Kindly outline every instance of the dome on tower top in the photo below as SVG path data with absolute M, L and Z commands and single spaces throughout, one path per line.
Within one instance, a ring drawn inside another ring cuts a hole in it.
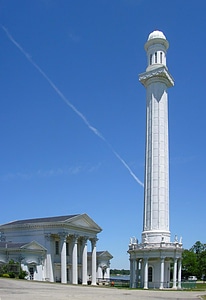
M 156 30 L 154 31 L 153 32 L 149 34 L 148 41 L 154 39 L 159 38 L 157 39 L 162 39 L 166 40 L 166 38 L 164 34 L 163 33 L 163 32 Z
M 162 46 L 164 47 L 164 51 L 166 51 L 168 49 L 169 45 L 169 43 L 166 38 L 162 31 L 156 30 L 152 32 L 151 32 L 148 37 L 147 42 L 145 44 L 145 50 L 148 51 L 148 50 L 153 48 L 154 47 L 157 47 L 158 49 L 163 51 Z M 158 50 L 155 48 L 155 52 L 156 51 Z M 152 48 L 150 48 L 151 46 Z M 150 51 L 153 51 L 154 49 L 153 50 Z M 149 54 L 151 54 L 150 52 Z

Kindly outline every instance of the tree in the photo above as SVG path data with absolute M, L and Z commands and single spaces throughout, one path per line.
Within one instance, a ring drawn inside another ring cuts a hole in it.
M 199 241 L 198 241 L 192 246 L 193 247 L 189 250 L 197 254 L 198 255 L 202 252 L 206 250 L 206 248 L 205 244 L 203 244 Z
M 199 275 L 197 256 L 193 251 L 189 250 L 184 250 L 182 254 L 182 276 L 186 278 L 187 278 L 191 275 L 197 276 Z
M 20 266 L 19 262 L 15 262 L 14 260 L 11 260 L 7 263 L 2 263 L 0 266 L 0 276 L 8 277 L 12 278 L 19 277 L 20 279 L 24 279 L 28 274 L 26 271 L 22 270 L 21 266 Z M 8 276 L 5 276 L 6 275 Z
M 206 275 L 206 244 L 204 244 L 199 241 L 198 241 L 188 250 L 183 251 L 182 258 L 182 275 L 187 278 L 191 275 L 195 276 L 200 279 L 201 279 L 203 275 Z
M 201 252 L 199 256 L 199 269 L 201 272 L 200 277 L 200 279 L 203 275 L 205 279 L 206 273 L 206 250 L 205 250 Z

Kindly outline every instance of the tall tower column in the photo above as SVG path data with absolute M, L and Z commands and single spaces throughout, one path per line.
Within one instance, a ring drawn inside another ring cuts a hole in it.
M 170 242 L 169 217 L 169 161 L 168 138 L 168 88 L 174 86 L 174 81 L 168 70 L 166 63 L 166 55 L 169 44 L 164 34 L 160 31 L 153 31 L 149 36 L 145 46 L 148 64 L 145 72 L 139 75 L 139 80 L 146 89 L 146 137 L 145 160 L 145 169 L 143 225 L 142 240 L 139 244 L 134 239 L 130 239 L 129 249 L 130 259 L 135 259 L 143 262 L 139 278 L 143 289 L 160 287 L 158 288 L 162 289 L 166 287 L 170 281 L 170 261 L 174 258 L 173 288 L 176 288 L 177 270 L 177 259 L 181 259 L 182 253 L 182 238 L 179 242 L 176 237 L 174 242 Z M 178 287 L 181 287 L 181 262 L 178 268 Z M 130 286 L 132 287 L 132 280 L 130 280 Z
M 148 243 L 154 243 L 161 242 L 164 237 L 164 242 L 170 242 L 169 219 L 169 172 L 168 149 L 168 99 L 167 88 L 173 86 L 174 82 L 166 66 L 166 52 L 169 46 L 169 44 L 162 32 L 158 31 L 155 31 L 150 34 L 148 40 L 145 45 L 145 49 L 147 53 L 148 61 L 148 66 L 145 73 L 140 74 L 139 79 L 146 89 L 146 141 L 145 164 L 144 206 L 144 220 L 142 236 L 143 241 L 146 239 Z

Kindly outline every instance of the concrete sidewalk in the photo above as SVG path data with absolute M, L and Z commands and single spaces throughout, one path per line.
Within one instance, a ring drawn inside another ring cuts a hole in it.
M 0 300 L 41 300 L 39 299 L 48 300 L 91 300 L 145 300 L 149 299 L 153 300 L 162 299 L 168 300 L 172 299 L 181 300 L 194 300 L 201 299 L 199 295 L 206 295 L 206 292 L 175 291 L 143 290 L 138 290 L 120 289 L 109 287 L 101 287 L 97 286 L 95 287 L 89 286 L 75 285 L 66 285 L 54 283 L 39 282 L 31 281 L 10 279 L 0 278 Z

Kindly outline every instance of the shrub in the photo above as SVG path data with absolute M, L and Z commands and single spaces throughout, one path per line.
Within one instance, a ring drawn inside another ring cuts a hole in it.
M 1 277 L 10 278 L 9 274 L 5 273 L 1 275 L 3 276 Z
M 29 274 L 27 272 L 21 269 L 19 275 L 19 279 L 25 279 L 25 277 Z
M 10 272 L 8 273 L 10 278 L 15 278 L 15 276 L 14 272 Z

